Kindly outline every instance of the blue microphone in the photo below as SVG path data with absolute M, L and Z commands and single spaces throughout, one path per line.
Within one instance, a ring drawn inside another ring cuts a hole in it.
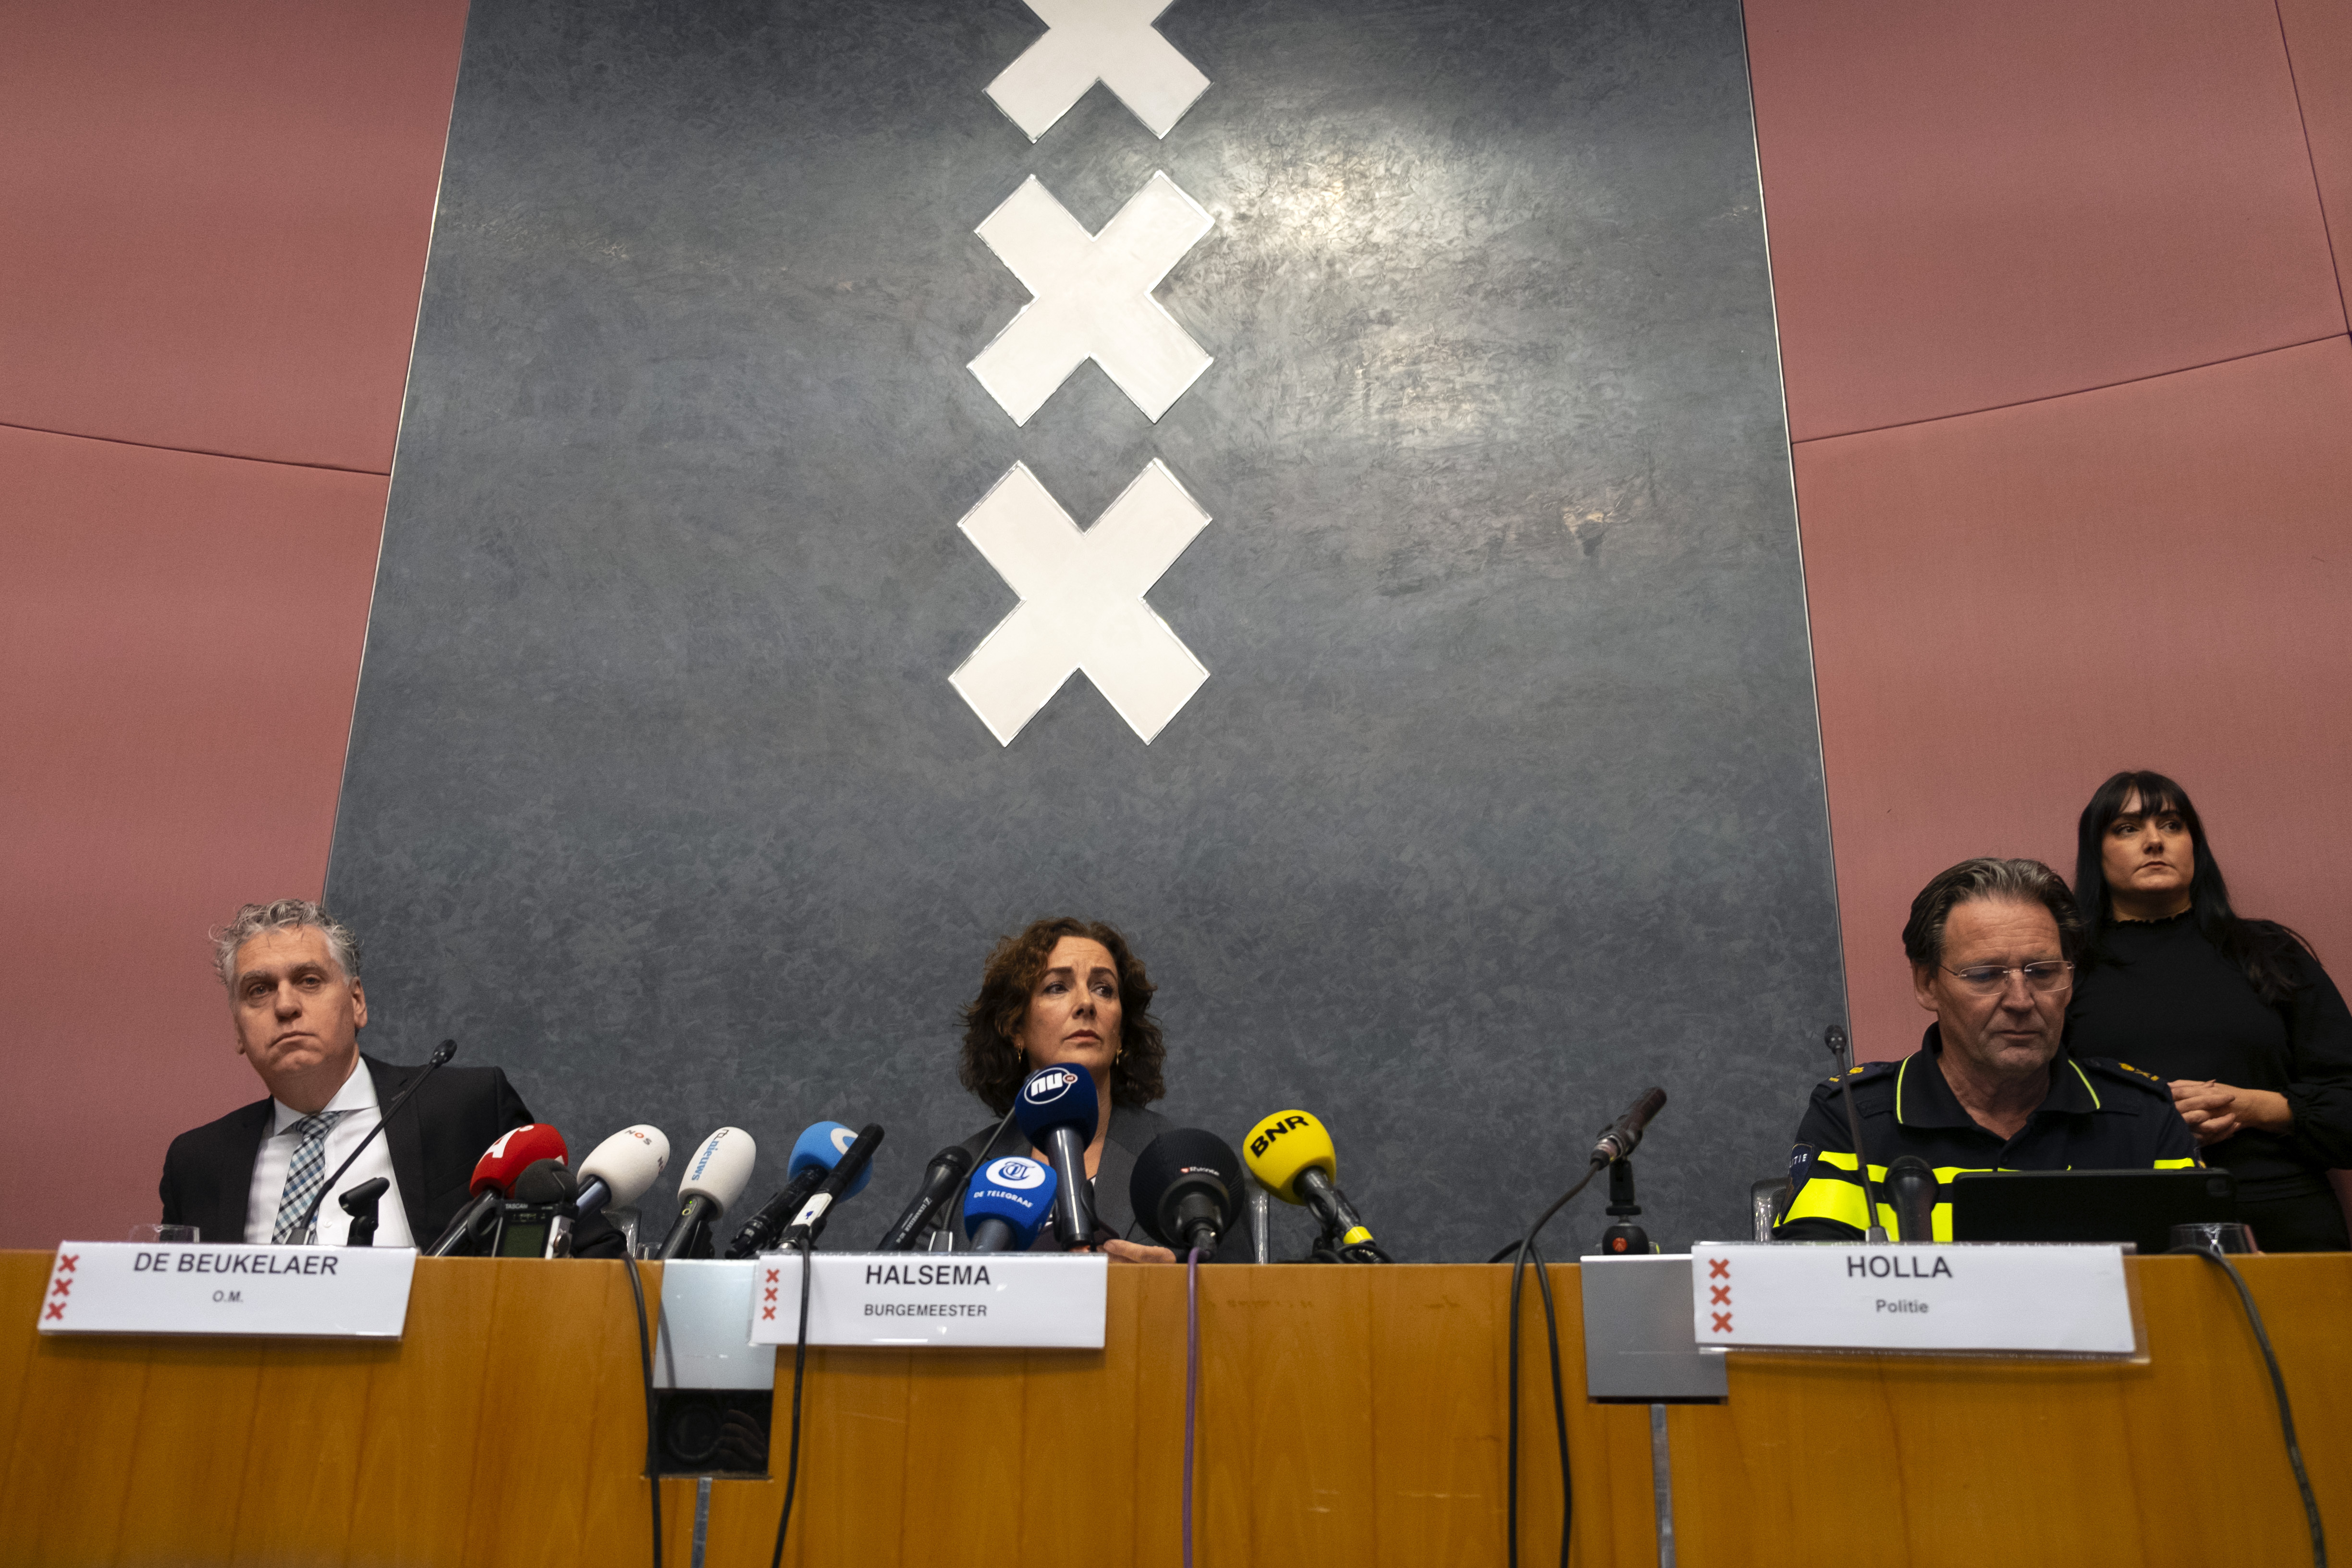
M 837 1121 L 821 1121 L 807 1127 L 795 1142 L 788 1163 L 788 1184 L 746 1223 L 727 1248 L 728 1258 L 747 1258 L 772 1244 L 787 1223 L 797 1215 L 856 1140 L 856 1131 Z M 843 1195 L 855 1196 L 871 1178 L 871 1164 L 859 1172 Z
M 1060 1184 L 1052 1167 L 1025 1156 L 1011 1156 L 994 1161 L 974 1176 L 962 1209 L 966 1228 L 977 1252 L 1024 1251 L 1032 1244 L 1052 1208 Z
M 1042 1068 L 1030 1074 L 1015 1098 L 1013 1117 L 1034 1148 L 1044 1151 L 1059 1177 L 1054 1194 L 1053 1215 L 1057 1238 L 1065 1251 L 1091 1246 L 1095 1226 L 1091 1185 L 1085 1171 L 1085 1151 L 1095 1136 L 1099 1110 L 1099 1099 L 1092 1076 L 1082 1068 L 1057 1065 Z

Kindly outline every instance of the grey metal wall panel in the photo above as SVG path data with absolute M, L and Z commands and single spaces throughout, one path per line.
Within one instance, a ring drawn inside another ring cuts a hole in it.
M 889 1125 L 874 1191 L 842 1220 L 845 1242 L 877 1234 L 929 1152 L 982 1121 L 953 1079 L 955 1018 L 992 939 L 1040 913 L 1074 911 L 1119 923 L 1161 983 L 1173 1118 L 1223 1132 L 1297 1104 L 1335 1129 L 1344 1184 L 1404 1258 L 1483 1258 L 1573 1176 L 1593 1131 L 1652 1080 L 1675 1099 L 1638 1163 L 1658 1239 L 1745 1234 L 1747 1184 L 1777 1169 L 1843 992 L 1800 573 L 1737 4 L 1176 0 L 1160 27 L 1213 83 L 1162 142 L 1101 86 L 1033 145 L 982 90 L 1043 28 L 1019 0 L 812 0 L 795 5 L 477 0 L 470 26 L 328 891 L 369 942 L 373 1049 L 411 1056 L 452 1032 L 584 1147 L 625 1121 L 655 1120 L 685 1149 L 722 1121 L 759 1137 L 764 1192 L 799 1128 L 820 1116 Z M 1016 459 L 1085 523 L 1157 457 L 1213 517 L 1149 598 L 1212 677 L 1147 747 L 1081 675 L 1003 747 L 946 679 L 1016 599 L 955 524 Z M 1095 230 L 1160 170 L 1215 218 L 1156 296 L 1215 362 L 1155 426 L 1091 363 L 1019 427 L 965 367 L 1028 298 L 973 228 L 1032 174 Z M 1598 1199 L 1558 1245 L 1598 1235 Z

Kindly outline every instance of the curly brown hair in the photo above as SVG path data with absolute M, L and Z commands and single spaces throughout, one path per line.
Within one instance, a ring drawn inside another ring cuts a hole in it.
M 1111 1097 L 1114 1103 L 1142 1107 L 1164 1096 L 1164 1045 L 1160 1026 L 1148 1011 L 1156 988 L 1120 932 L 1109 925 L 1066 916 L 1035 921 L 1017 935 L 1000 940 L 989 956 L 980 993 L 960 1011 L 963 1028 L 959 1073 L 960 1082 L 1000 1115 L 1009 1110 L 1026 1073 L 1018 1039 L 1034 989 L 1056 944 L 1066 936 L 1096 941 L 1111 953 L 1118 973 L 1121 1010 L 1120 1049 L 1111 1067 Z

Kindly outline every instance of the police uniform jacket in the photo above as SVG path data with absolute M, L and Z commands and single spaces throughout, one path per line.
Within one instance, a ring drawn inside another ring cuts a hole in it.
M 1930 1025 L 1920 1050 L 1899 1061 L 1864 1064 L 1849 1075 L 1874 1183 L 1885 1183 L 1888 1163 L 1905 1154 L 1917 1155 L 1935 1170 L 1939 1184 L 1933 1219 L 1936 1240 L 1951 1239 L 1950 1184 L 1961 1173 L 2002 1170 L 2102 1170 L 2190 1168 L 2201 1165 L 2193 1135 L 2179 1115 L 2163 1079 L 2111 1058 L 2074 1057 L 2063 1047 L 2052 1064 L 2052 1090 L 2014 1137 L 2006 1139 L 1977 1123 L 1958 1102 L 1941 1071 L 1939 1029 Z M 1844 1110 L 1840 1079 L 1817 1086 L 1800 1127 L 1790 1165 L 1794 1196 L 1774 1236 L 1779 1240 L 1855 1240 L 1865 1232 L 1867 1207 Z M 1879 1222 L 1891 1236 L 1899 1226 L 1888 1193 L 1879 1187 Z

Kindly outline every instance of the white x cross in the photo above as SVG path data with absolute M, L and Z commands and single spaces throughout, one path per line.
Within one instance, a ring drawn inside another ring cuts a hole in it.
M 1208 678 L 1209 673 L 1143 597 L 1211 520 L 1160 461 L 1154 458 L 1092 526 L 1083 531 L 1024 465 L 1017 461 L 958 525 L 1022 599 L 949 679 L 1003 745 L 1008 745 L 1075 671 L 1083 671 L 1147 745 Z
M 1024 425 L 1084 361 L 1093 358 L 1149 418 L 1155 423 L 1213 361 L 1151 294 L 1170 270 L 1214 225 L 1210 216 L 1163 173 L 1158 173 L 1093 237 L 1033 174 L 975 230 L 1034 297 L 968 367 L 1019 426 Z
M 1034 143 L 1098 80 L 1105 82 L 1156 136 L 1163 138 L 1210 84 L 1209 79 L 1152 26 L 1171 0 L 1028 0 L 1031 8 L 1051 29 L 1013 62 L 985 90 Z

